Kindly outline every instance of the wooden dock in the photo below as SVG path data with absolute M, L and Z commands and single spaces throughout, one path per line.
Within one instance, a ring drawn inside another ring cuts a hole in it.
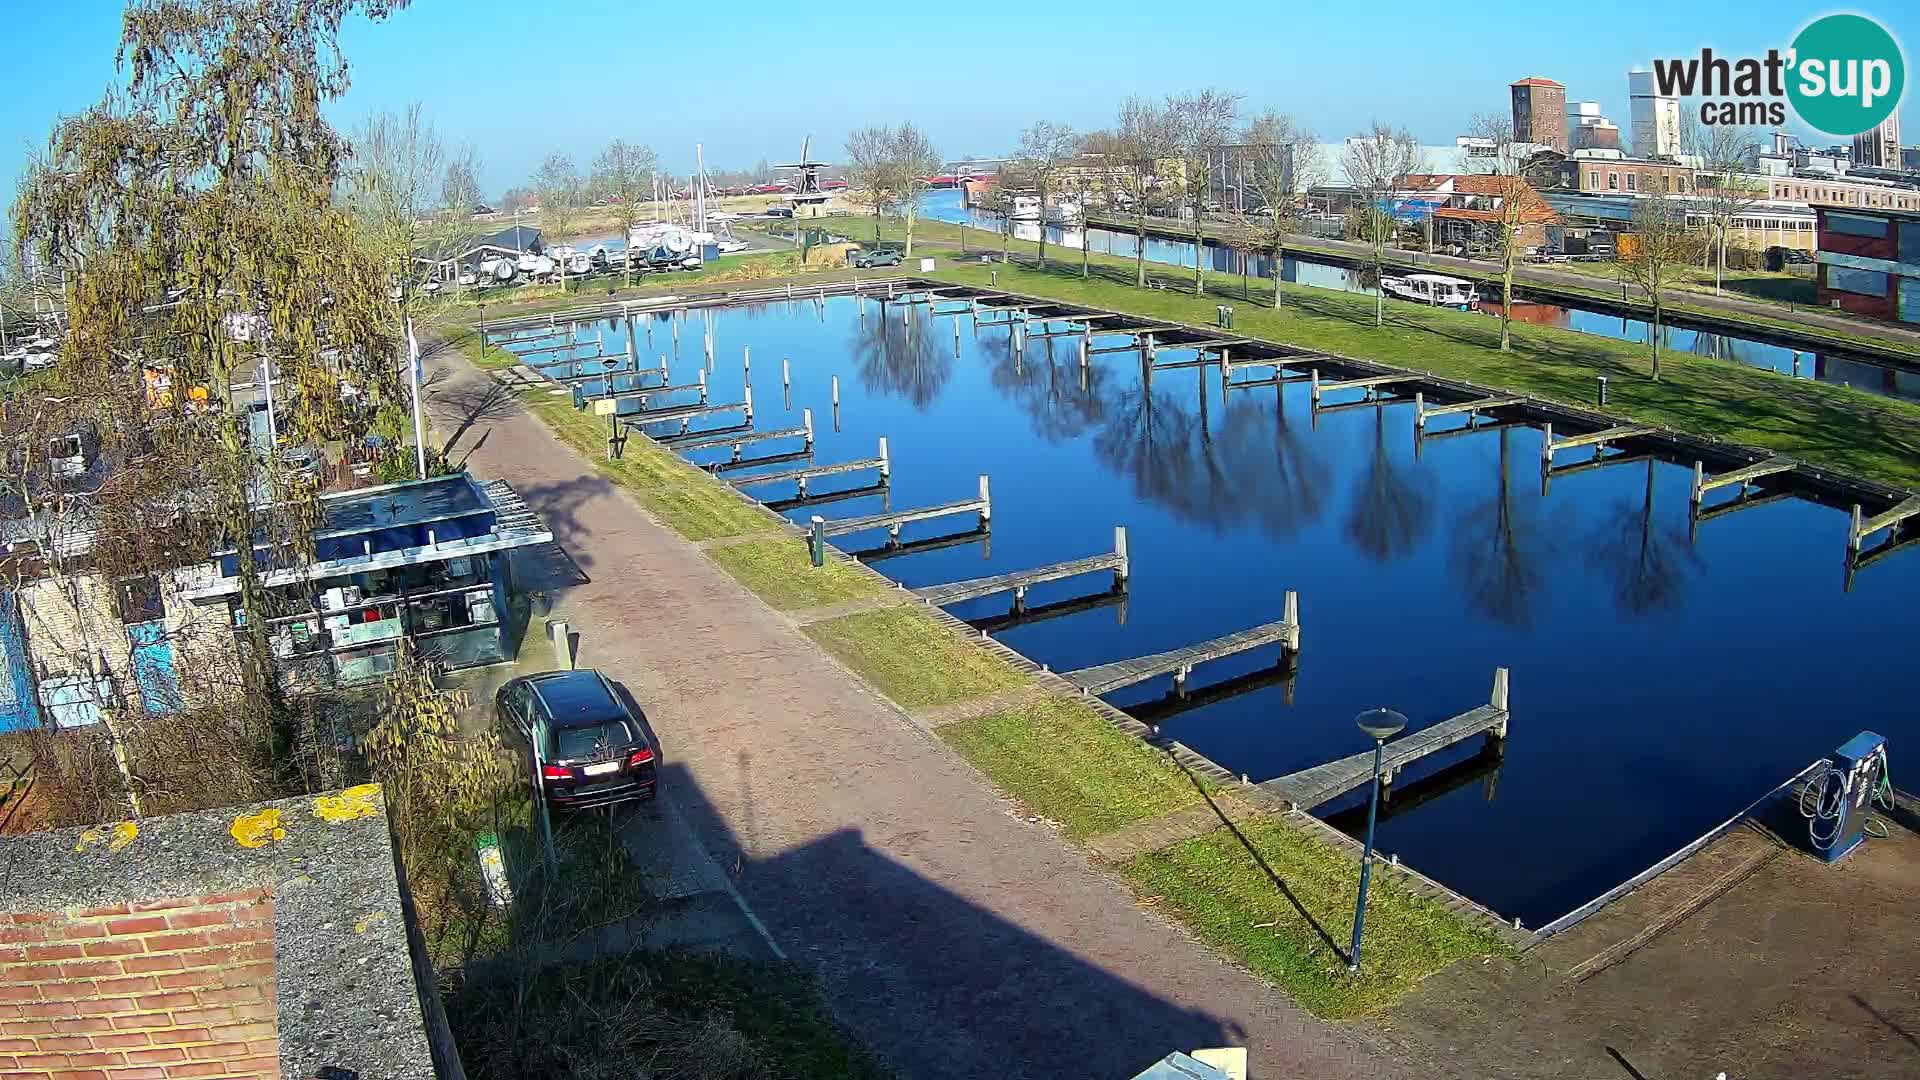
M 1118 623 L 1122 626 L 1126 624 L 1128 593 L 1124 588 L 1111 588 L 1103 592 L 1074 597 L 1044 604 L 1027 606 L 965 621 L 969 626 L 985 634 L 994 635 L 1016 627 L 1038 623 L 1110 607 L 1117 608 Z
M 1311 406 L 1318 408 L 1322 396 L 1328 393 L 1352 389 L 1363 389 L 1367 391 L 1369 401 L 1376 399 L 1380 389 L 1402 383 L 1422 381 L 1426 376 L 1410 373 L 1386 374 L 1323 382 L 1316 367 L 1309 374 Z
M 847 555 L 864 563 L 878 562 L 893 558 L 977 544 L 982 545 L 982 559 L 991 557 L 991 528 L 977 526 L 961 532 L 945 534 L 903 542 L 891 537 L 880 547 L 846 551 Z
M 991 503 L 988 477 L 984 474 L 979 477 L 979 497 L 932 506 L 891 511 L 849 519 L 829 520 L 816 517 L 813 523 L 825 538 L 884 528 L 890 537 L 896 540 L 902 526 L 910 523 L 969 513 L 977 514 L 981 528 L 989 527 L 991 517 Z
M 1125 527 L 1116 525 L 1114 551 L 1035 568 L 914 589 L 916 595 L 935 606 L 942 606 L 1012 590 L 1016 610 L 1024 607 L 1026 591 L 1033 585 L 1091 573 L 1113 571 L 1115 588 L 1122 587 L 1130 575 Z
M 1278 663 L 1191 691 L 1178 687 L 1159 698 L 1126 707 L 1126 713 L 1157 732 L 1159 725 L 1179 715 L 1276 685 L 1281 686 L 1283 704 L 1293 705 L 1298 669 L 1293 657 L 1284 655 Z
M 591 401 L 596 415 L 620 415 L 618 409 L 621 402 L 638 401 L 643 412 L 650 400 L 672 394 L 697 391 L 699 404 L 708 405 L 708 386 L 703 369 L 697 382 L 647 387 L 637 387 L 587 398 L 578 386 L 574 388 L 577 402 Z
M 1490 703 L 1387 743 L 1383 755 L 1382 784 L 1390 783 L 1400 770 L 1417 760 L 1483 733 L 1491 739 L 1505 739 L 1508 728 L 1508 670 L 1500 667 L 1495 672 Z M 1259 788 L 1288 802 L 1294 809 L 1309 810 L 1371 781 L 1374 752 L 1371 748 L 1365 751 L 1260 783 Z
M 1611 443 L 1631 438 L 1655 434 L 1655 428 L 1639 425 L 1620 425 L 1562 439 L 1555 440 L 1552 424 L 1548 423 L 1542 426 L 1542 459 L 1549 463 L 1556 452 L 1588 446 L 1604 447 Z
M 1167 674 L 1173 674 L 1176 687 L 1183 687 L 1193 668 L 1198 664 L 1247 651 L 1268 644 L 1279 643 L 1285 653 L 1298 653 L 1300 638 L 1297 592 L 1287 591 L 1283 619 L 1181 648 L 1063 673 L 1063 677 L 1089 695 L 1103 694 Z
M 514 351 L 514 356 L 523 358 L 556 352 L 576 350 L 598 342 L 582 341 L 570 341 L 565 343 L 518 351 Z M 551 361 L 555 364 L 565 361 Z
M 1645 462 L 1657 458 L 1653 453 L 1632 453 L 1619 451 L 1614 453 L 1597 452 L 1593 458 L 1568 465 L 1552 465 L 1546 460 L 1542 460 L 1541 477 L 1541 492 L 1543 496 L 1549 493 L 1551 480 L 1621 465 Z
M 807 495 L 810 480 L 826 477 L 874 470 L 878 471 L 878 482 L 884 484 L 890 481 L 890 460 L 886 436 L 878 439 L 878 454 L 875 458 L 852 460 L 821 465 L 810 465 L 795 469 L 733 477 L 727 480 L 730 485 L 739 488 L 791 482 L 796 484 L 799 495 Z
M 722 434 L 699 434 L 688 436 L 664 436 L 660 441 L 681 453 L 726 447 L 731 449 L 733 460 L 740 460 L 743 447 L 749 444 L 792 438 L 802 439 L 807 447 L 811 447 L 815 439 L 811 409 L 802 409 L 803 423 L 801 427 Z
M 1895 538 L 1902 523 L 1920 514 L 1920 494 L 1905 499 L 1881 513 L 1862 519 L 1862 507 L 1858 504 L 1853 504 L 1849 529 L 1849 556 L 1857 555 L 1861 550 L 1864 537 L 1886 528 Z
M 1754 480 L 1791 471 L 1798 466 L 1798 462 L 1782 456 L 1774 456 L 1728 472 L 1709 476 L 1705 472 L 1704 464 L 1696 459 L 1694 466 L 1691 501 L 1697 508 L 1707 493 L 1721 487 L 1736 485 L 1743 489 Z
M 746 400 L 734 403 L 690 405 L 615 416 L 615 419 L 630 428 L 637 428 L 675 422 L 681 423 L 683 433 L 687 431 L 687 424 L 694 419 L 742 411 L 749 423 L 753 415 L 751 399 L 749 395 Z
M 1419 427 L 1415 427 L 1416 451 L 1423 442 L 1430 440 L 1439 440 L 1480 433 L 1522 428 L 1532 428 L 1532 423 L 1523 420 L 1484 421 L 1476 416 L 1470 423 L 1461 427 L 1429 432 Z
M 1491 396 L 1431 407 L 1427 407 L 1423 393 L 1418 392 L 1414 395 L 1415 407 L 1415 426 L 1423 429 L 1428 419 L 1439 416 L 1464 413 L 1468 415 L 1470 424 L 1483 412 L 1494 408 L 1524 404 L 1528 399 L 1522 396 Z

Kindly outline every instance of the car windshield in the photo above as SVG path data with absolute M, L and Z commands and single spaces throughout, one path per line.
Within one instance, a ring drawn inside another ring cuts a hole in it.
M 605 722 L 558 729 L 552 732 L 548 742 L 548 757 L 552 760 L 575 760 L 603 756 L 609 749 L 624 746 L 633 741 L 633 735 L 628 724 L 621 720 L 610 720 Z

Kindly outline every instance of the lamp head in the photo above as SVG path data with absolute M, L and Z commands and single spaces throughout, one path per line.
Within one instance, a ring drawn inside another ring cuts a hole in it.
M 1407 718 L 1399 712 L 1385 708 L 1374 708 L 1358 714 L 1355 719 L 1356 725 L 1371 738 L 1383 742 L 1402 731 L 1408 723 Z

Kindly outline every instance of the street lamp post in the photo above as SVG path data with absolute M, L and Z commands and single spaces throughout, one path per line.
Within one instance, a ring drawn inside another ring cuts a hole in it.
M 1386 708 L 1376 708 L 1360 713 L 1355 719 L 1357 726 L 1375 741 L 1375 749 L 1367 824 L 1348 966 L 1349 973 L 1356 973 L 1359 968 L 1365 909 L 1370 881 L 1372 855 L 1385 741 L 1405 728 L 1408 720 L 1404 715 Z

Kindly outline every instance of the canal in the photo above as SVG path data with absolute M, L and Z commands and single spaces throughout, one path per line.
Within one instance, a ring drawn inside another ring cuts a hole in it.
M 1676 353 L 1729 360 L 1790 375 L 1859 388 L 1881 395 L 1920 401 L 1920 374 L 1891 369 L 1858 359 L 1800 351 L 1739 336 L 1668 326 L 1662 332 L 1663 349 Z M 1646 344 L 1650 329 L 1648 322 L 1583 308 L 1550 303 L 1515 302 L 1515 321 Z M 1048 243 L 1076 252 L 1089 244 L 1093 253 L 1133 259 L 1139 248 L 1133 233 L 1097 227 L 1087 228 L 1015 223 L 1014 238 L 1037 242 L 1044 227 Z M 1370 273 L 1288 254 L 1282 258 L 1281 279 L 1289 283 L 1373 295 Z M 928 219 L 977 227 L 996 236 L 1001 228 L 1000 214 L 963 205 L 959 189 L 927 191 L 920 200 L 920 210 Z M 1236 277 L 1272 278 L 1272 256 L 1208 242 L 1204 245 L 1207 270 Z M 1193 243 L 1149 236 L 1144 244 L 1147 262 L 1192 268 L 1196 259 Z M 990 249 L 992 242 L 982 239 L 979 246 Z
M 1006 572 L 1110 550 L 1115 524 L 1129 528 L 1133 580 L 1121 604 L 1101 576 L 1034 587 L 1028 608 L 1060 617 L 992 626 L 1000 640 L 1061 671 L 1180 646 L 1279 618 L 1284 591 L 1299 590 L 1304 651 L 1290 680 L 1275 672 L 1270 648 L 1197 670 L 1195 701 L 1170 700 L 1165 678 L 1113 698 L 1230 770 L 1263 780 L 1366 748 L 1351 719 L 1362 708 L 1391 705 L 1425 726 L 1485 702 L 1495 666 L 1512 669 L 1513 726 L 1503 759 L 1488 759 L 1471 743 L 1421 763 L 1396 782 L 1380 847 L 1500 913 L 1538 927 L 1696 837 L 1864 727 L 1890 737 L 1895 760 L 1919 729 L 1899 670 L 1919 619 L 1920 551 L 1867 568 L 1842 592 L 1846 515 L 1809 502 L 1784 499 L 1709 522 L 1688 542 L 1688 465 L 1644 460 L 1558 478 L 1541 494 L 1539 431 L 1526 426 L 1444 437 L 1436 420 L 1417 457 L 1409 404 L 1311 413 L 1306 386 L 1223 391 L 1216 367 L 1142 373 L 1138 352 L 1095 356 L 1083 382 L 1073 338 L 1038 340 L 1016 355 L 1006 328 L 908 310 L 840 297 L 690 312 L 675 341 L 666 317 L 642 318 L 635 349 L 647 364 L 666 357 L 672 383 L 691 383 L 705 367 L 713 402 L 741 399 L 743 347 L 751 347 L 756 428 L 787 428 L 813 410 L 819 464 L 873 456 L 880 436 L 890 441 L 894 509 L 967 499 L 987 472 L 995 501 L 990 537 L 873 563 L 909 587 Z M 880 495 L 790 511 L 793 520 L 879 513 Z M 963 620 L 998 620 L 1009 610 L 1004 596 L 954 607 Z M 579 338 L 625 349 L 623 323 L 581 324 Z M 973 529 L 965 518 L 907 526 L 905 540 Z M 1337 825 L 1354 829 L 1353 798 L 1321 809 Z M 815 481 L 814 491 L 870 484 L 866 474 Z M 882 532 L 838 539 L 847 551 L 884 544 Z M 701 344 L 710 323 L 716 356 L 708 369 Z M 748 490 L 766 500 L 792 495 L 785 486 Z M 1162 362 L 1193 358 L 1168 348 Z

